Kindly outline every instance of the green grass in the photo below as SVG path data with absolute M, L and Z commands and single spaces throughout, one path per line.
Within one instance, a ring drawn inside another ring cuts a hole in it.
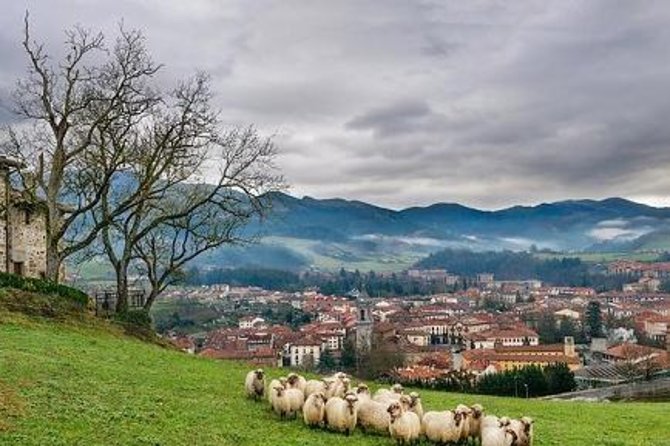
M 603 253 L 595 252 L 579 252 L 553 253 L 549 254 L 545 253 L 537 253 L 536 256 L 542 259 L 561 259 L 566 257 L 575 258 L 580 258 L 582 261 L 590 263 L 606 263 L 618 260 L 643 261 L 654 261 L 658 258 L 659 254 L 658 252 L 648 251 L 633 251 L 631 252 L 607 252 Z
M 267 403 L 257 403 L 244 399 L 242 385 L 248 366 L 233 362 L 216 361 L 195 357 L 127 337 L 112 325 L 87 319 L 57 322 L 0 310 L 0 445 L 223 445 L 278 446 L 301 445 L 392 445 L 390 438 L 367 436 L 358 431 L 349 439 L 335 433 L 305 428 L 299 420 L 282 422 L 269 410 Z M 489 412 L 514 416 L 529 415 L 536 419 L 536 445 L 649 445 L 670 446 L 670 403 L 615 403 L 603 404 L 541 401 L 499 398 L 424 391 L 422 395 L 425 408 L 448 408 L 460 403 L 482 402 Z M 286 371 L 270 370 L 270 375 L 275 378 Z
M 287 237 L 271 236 L 264 239 L 265 243 L 289 247 L 309 259 L 310 265 L 321 270 L 335 272 L 342 268 L 350 269 L 357 269 L 361 271 L 398 272 L 405 270 L 427 255 L 425 251 L 408 249 L 400 252 L 370 253 L 356 248 L 345 243 L 329 242 L 327 253 L 318 252 L 317 246 L 320 245 L 320 241 Z

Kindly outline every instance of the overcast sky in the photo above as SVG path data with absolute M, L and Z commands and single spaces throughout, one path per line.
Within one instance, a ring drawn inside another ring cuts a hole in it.
M 291 185 L 291 194 L 356 199 L 396 208 L 448 200 L 487 209 L 571 198 L 622 196 L 654 205 L 670 205 L 670 1 L 471 1 L 378 1 L 124 0 L 60 0 L 38 1 L 4 0 L 0 17 L 0 97 L 4 98 L 27 65 L 19 46 L 24 10 L 29 9 L 37 37 L 56 50 L 63 40 L 63 28 L 78 23 L 113 34 L 117 22 L 143 30 L 156 60 L 165 64 L 164 80 L 174 80 L 201 69 L 211 72 L 217 91 L 217 103 L 228 123 L 257 125 L 263 132 L 275 134 L 281 153 L 279 163 Z M 8 120 L 8 114 L 0 109 L 0 120 Z

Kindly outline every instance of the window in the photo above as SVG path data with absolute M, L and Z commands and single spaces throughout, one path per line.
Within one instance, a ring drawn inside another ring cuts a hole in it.
M 25 212 L 24 219 L 25 217 L 25 224 L 28 225 L 31 223 L 31 214 L 30 210 L 26 209 Z

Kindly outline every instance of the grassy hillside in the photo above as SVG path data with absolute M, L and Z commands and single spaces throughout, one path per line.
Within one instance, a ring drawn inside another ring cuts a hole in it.
M 324 446 L 345 444 L 342 435 L 305 428 L 300 421 L 281 422 L 270 412 L 266 403 L 254 403 L 243 398 L 242 383 L 248 366 L 231 362 L 220 362 L 194 357 L 129 338 L 111 325 L 80 318 L 58 322 L 9 312 L 0 306 L 0 445 L 239 445 L 262 446 L 317 445 Z M 537 445 L 670 445 L 669 403 L 616 403 L 604 404 L 532 401 L 430 392 L 422 392 L 426 408 L 454 407 L 458 402 L 481 402 L 491 412 L 513 416 L 530 415 L 536 419 Z M 369 436 L 357 432 L 348 442 L 353 445 L 392 445 L 388 438 Z M 270 376 L 279 376 L 283 371 L 271 369 Z

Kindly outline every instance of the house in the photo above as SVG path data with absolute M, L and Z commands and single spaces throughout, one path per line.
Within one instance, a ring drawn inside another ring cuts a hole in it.
M 244 329 L 259 328 L 265 327 L 266 325 L 265 319 L 255 316 L 244 316 L 239 319 L 238 325 L 240 329 Z
M 493 328 L 479 332 L 465 334 L 464 337 L 466 346 L 476 349 L 493 349 L 497 344 L 504 347 L 525 346 L 537 346 L 539 343 L 539 335 L 531 329 L 524 326 L 520 326 Z
M 462 352 L 462 368 L 466 370 L 484 370 L 492 366 L 497 370 L 507 370 L 532 365 L 543 367 L 553 364 L 562 363 L 567 364 L 571 370 L 577 370 L 581 365 L 581 360 L 575 349 L 573 337 L 566 337 L 563 344 L 503 346 L 497 343 L 493 348 L 473 349 Z
M 12 187 L 10 180 L 10 174 L 24 166 L 20 163 L 0 155 L 0 271 L 28 277 L 43 278 L 46 274 L 46 231 L 47 211 L 43 204 L 32 199 L 27 194 Z
M 283 364 L 292 367 L 299 367 L 304 366 L 310 368 L 318 365 L 321 354 L 321 352 L 326 348 L 321 339 L 314 337 L 306 336 L 285 345 L 284 348 L 284 359 Z

